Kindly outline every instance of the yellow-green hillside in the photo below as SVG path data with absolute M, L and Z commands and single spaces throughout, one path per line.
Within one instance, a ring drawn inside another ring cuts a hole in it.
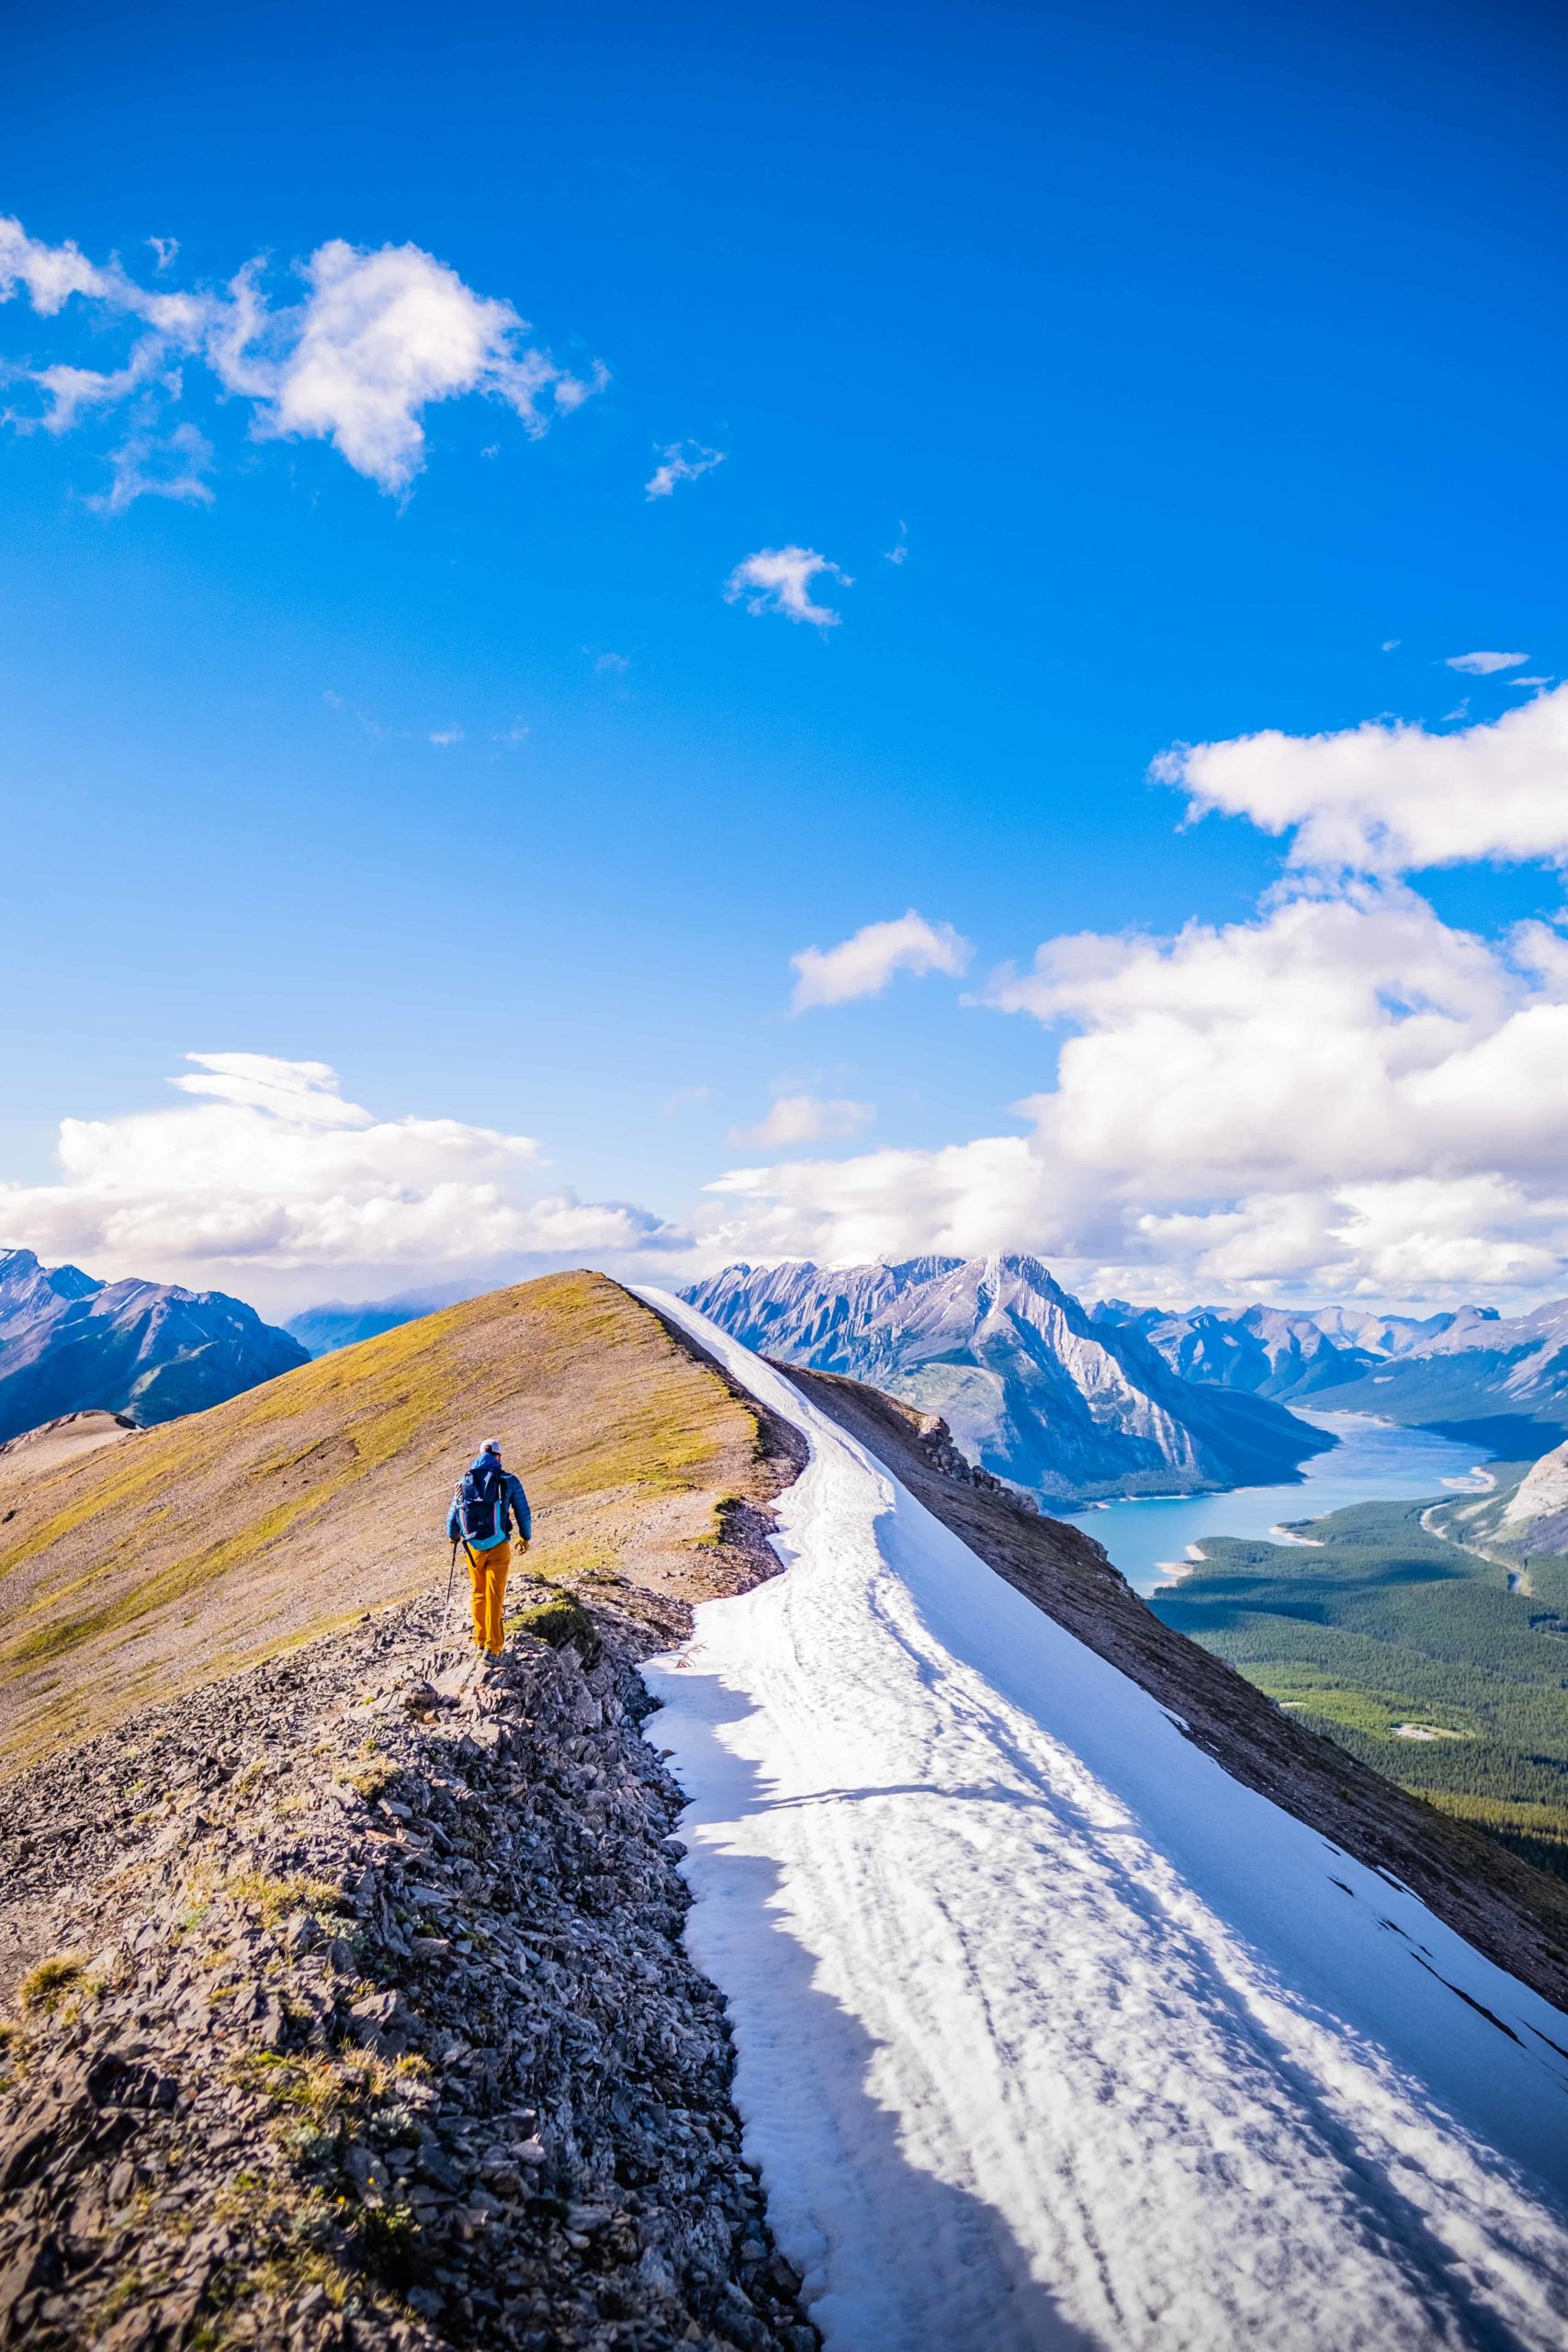
M 482 1437 L 500 1436 L 536 1511 L 531 1570 L 579 1582 L 618 1571 L 667 1591 L 699 1593 L 719 1501 L 764 1490 L 756 1418 L 639 1303 L 602 1275 L 555 1275 L 460 1305 L 303 1367 L 210 1411 L 141 1433 L 6 1491 L 0 1519 L 0 1756 L 8 1770 L 163 1699 L 410 1595 L 446 1574 L 444 1521 L 453 1485 Z

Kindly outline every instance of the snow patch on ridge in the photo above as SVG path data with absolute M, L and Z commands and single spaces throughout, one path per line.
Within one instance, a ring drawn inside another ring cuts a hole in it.
M 811 1459 L 777 1507 L 784 1575 L 739 1598 L 702 1605 L 690 1644 L 646 1670 L 665 1708 L 659 1735 L 692 1802 L 684 1820 L 694 1956 L 729 1997 L 739 2055 L 736 2092 L 781 2245 L 800 2268 L 831 2352 L 1107 2346 L 1144 2352 L 1395 2352 L 1424 2346 L 1560 2346 L 1568 2308 L 1568 2073 L 1562 2018 L 1390 1883 L 1226 1774 L 1145 1692 L 1016 1593 L 778 1374 L 679 1301 L 641 1293 L 807 1438 Z

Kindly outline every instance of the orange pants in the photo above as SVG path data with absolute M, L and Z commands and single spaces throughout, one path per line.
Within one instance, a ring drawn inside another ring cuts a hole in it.
M 512 1550 L 509 1541 L 479 1552 L 465 1545 L 470 1576 L 474 1640 L 480 1648 L 499 1657 L 503 1647 L 503 1609 Z

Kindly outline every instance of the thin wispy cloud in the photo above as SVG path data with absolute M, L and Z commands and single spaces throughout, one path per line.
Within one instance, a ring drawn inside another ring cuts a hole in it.
M 895 920 L 866 924 L 843 942 L 825 951 L 811 945 L 790 959 L 796 977 L 791 1009 L 796 1012 L 814 1007 L 835 1005 L 881 993 L 897 974 L 962 976 L 972 957 L 974 948 L 949 922 L 931 923 L 912 909 Z
M 884 560 L 896 566 L 902 566 L 906 560 L 908 553 L 907 526 L 901 520 L 898 526 L 899 538 L 893 548 L 885 550 Z
M 1477 650 L 1446 658 L 1445 666 L 1467 675 L 1485 676 L 1524 665 L 1530 658 L 1527 652 L 1508 651 Z
M 694 481 L 724 463 L 728 453 L 708 448 L 695 442 L 686 441 L 665 446 L 661 454 L 661 460 L 645 488 L 647 499 L 653 500 L 670 496 L 679 483 Z
M 72 242 L 54 246 L 29 237 L 17 220 L 0 219 L 0 302 L 21 295 L 40 318 L 56 319 L 73 301 L 132 328 L 132 341 L 118 366 L 100 370 L 61 360 L 24 372 L 39 404 L 6 417 L 13 427 L 67 434 L 93 418 L 125 410 L 129 420 L 111 460 L 111 490 L 97 503 L 116 513 L 142 494 L 209 499 L 208 465 L 195 463 L 194 426 L 177 413 L 191 396 L 190 370 L 204 368 L 221 393 L 248 401 L 253 438 L 326 439 L 357 472 L 389 494 L 405 494 L 425 460 L 424 412 L 433 404 L 474 393 L 501 401 L 535 437 L 605 381 L 602 368 L 577 377 L 527 340 L 528 326 L 509 302 L 479 296 L 436 257 L 410 243 L 366 251 L 333 239 L 297 266 L 300 298 L 274 306 L 265 290 L 265 265 L 252 260 L 225 287 L 177 292 L 139 283 L 116 261 L 96 265 Z M 160 277 L 178 252 L 175 240 L 151 240 Z
M 837 564 L 814 550 L 793 545 L 779 549 L 764 548 L 744 559 L 729 575 L 724 593 L 728 602 L 744 601 L 752 615 L 778 613 L 790 619 L 826 628 L 839 625 L 841 616 L 832 608 L 812 601 L 811 582 L 818 577 L 835 579 L 847 588 L 854 582 Z
M 874 1105 L 848 1098 L 823 1099 L 807 1092 L 778 1097 L 761 1121 L 750 1127 L 735 1127 L 728 1130 L 728 1140 L 739 1145 L 765 1149 L 787 1148 L 822 1141 L 849 1139 L 859 1134 L 875 1116 Z

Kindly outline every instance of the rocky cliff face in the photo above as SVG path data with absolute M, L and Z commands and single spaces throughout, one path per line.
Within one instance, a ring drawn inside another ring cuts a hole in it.
M 1542 1456 L 1522 1477 L 1516 1477 L 1480 1498 L 1440 1503 L 1426 1515 L 1432 1532 L 1452 1538 L 1470 1548 L 1523 1570 L 1516 1589 L 1536 1596 L 1549 1564 L 1568 1560 L 1568 1445 L 1567 1442 Z M 1554 1611 L 1545 1611 L 1538 1622 L 1554 1635 L 1560 1635 L 1567 1622 Z M 1547 1598 L 1563 1600 L 1559 1570 L 1556 1589 Z
M 287 1334 L 264 1323 L 252 1307 L 228 1295 L 132 1280 L 103 1284 L 72 1265 L 46 1269 L 30 1250 L 0 1250 L 0 1442 L 65 1415 L 90 1410 L 126 1414 L 142 1424 L 162 1422 L 222 1402 L 307 1361 L 304 1350 Z
M 1504 1508 L 1498 1532 L 1504 1541 L 1525 1551 L 1568 1558 L 1568 1446 L 1566 1442 L 1540 1459 L 1516 1488 Z
M 1332 1442 L 1272 1402 L 1237 1390 L 1201 1387 L 1179 1376 L 1139 1332 L 1096 1319 L 1032 1257 L 969 1261 L 938 1258 L 829 1271 L 798 1263 L 761 1270 L 739 1265 L 692 1287 L 684 1295 L 723 1328 L 761 1353 L 874 1384 L 945 1419 L 960 1444 L 993 1473 L 1055 1500 L 1080 1500 L 1113 1494 L 1190 1491 L 1289 1477 L 1303 1460 Z

